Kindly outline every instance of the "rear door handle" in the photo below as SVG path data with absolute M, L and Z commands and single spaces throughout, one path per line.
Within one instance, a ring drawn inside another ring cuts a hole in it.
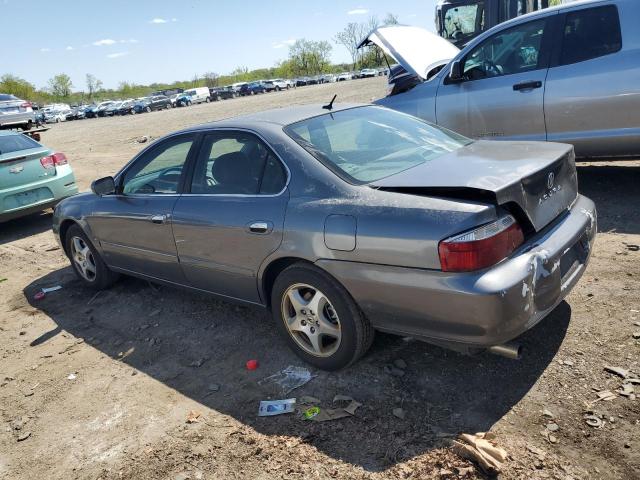
M 262 221 L 253 222 L 247 226 L 250 233 L 264 234 L 269 234 L 272 230 L 272 224 L 269 222 Z
M 542 87 L 542 82 L 540 81 L 528 81 L 524 82 L 513 85 L 513 91 L 530 90 L 540 88 Z
M 164 224 L 167 218 L 167 216 L 165 215 L 153 215 L 151 218 L 151 222 L 155 224 Z

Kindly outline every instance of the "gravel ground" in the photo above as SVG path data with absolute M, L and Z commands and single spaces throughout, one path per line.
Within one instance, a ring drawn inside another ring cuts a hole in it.
M 264 378 L 290 365 L 303 366 L 278 338 L 266 312 L 235 306 L 192 293 L 128 278 L 96 296 L 77 282 L 50 232 L 51 214 L 47 212 L 0 225 L 0 309 L 0 479 L 286 479 L 486 478 L 475 465 L 456 456 L 449 447 L 452 438 L 463 432 L 492 431 L 508 454 L 500 479 L 640 478 L 640 400 L 616 393 L 624 379 L 603 369 L 609 364 L 639 374 L 640 300 L 640 254 L 634 246 L 640 244 L 640 161 L 585 163 L 578 167 L 581 192 L 597 201 L 600 231 L 590 267 L 575 290 L 551 315 L 522 338 L 526 356 L 518 362 L 483 354 L 471 358 L 408 339 L 379 334 L 369 355 L 350 369 L 332 374 L 311 369 L 314 379 L 287 396 Z M 44 143 L 67 154 L 83 191 L 93 178 L 114 173 L 143 146 L 135 140 L 144 135 L 153 138 L 193 124 L 293 103 L 328 102 L 336 92 L 340 101 L 367 101 L 384 94 L 384 78 L 318 86 L 123 118 L 88 120 L 57 125 L 43 136 Z M 256 417 L 260 399 L 314 396 L 328 409 L 337 394 L 350 396 L 363 404 L 351 417 L 324 423 L 304 421 L 298 413 L 269 418 Z M 32 296 L 42 287 L 60 284 L 64 288 L 37 302 Z M 597 414 L 600 428 L 588 426 L 584 415 Z M 244 366 L 248 359 L 259 359 L 259 369 L 248 372 Z M 603 390 L 612 391 L 612 399 L 596 401 Z

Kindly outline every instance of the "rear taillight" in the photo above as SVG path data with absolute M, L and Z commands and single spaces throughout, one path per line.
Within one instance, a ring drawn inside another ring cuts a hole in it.
M 484 225 L 471 231 L 454 236 L 440 242 L 439 247 L 439 254 L 442 270 L 449 272 L 464 272 L 482 269 L 495 264 L 507 257 L 524 242 L 524 236 L 520 227 L 511 215 L 507 215 L 492 223 Z
M 25 102 L 19 106 L 22 108 L 32 108 L 32 106 L 31 102 Z
M 62 153 L 55 153 L 41 158 L 40 161 L 43 167 L 47 169 L 51 168 L 55 168 L 55 166 L 66 165 L 68 162 L 66 156 Z

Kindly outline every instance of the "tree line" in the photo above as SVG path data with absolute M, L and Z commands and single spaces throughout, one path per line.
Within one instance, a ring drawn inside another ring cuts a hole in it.
M 63 101 L 67 103 L 87 103 L 115 98 L 135 98 L 148 95 L 155 91 L 176 88 L 185 89 L 206 86 L 211 88 L 238 82 L 246 82 L 271 78 L 289 78 L 339 72 L 361 68 L 384 66 L 384 56 L 377 48 L 371 47 L 358 50 L 357 45 L 370 31 L 380 26 L 398 24 L 398 17 L 390 13 L 381 21 L 373 15 L 367 21 L 359 23 L 351 22 L 331 40 L 348 50 L 352 60 L 351 64 L 332 64 L 330 59 L 334 47 L 330 42 L 302 39 L 296 40 L 289 48 L 288 57 L 273 67 L 250 70 L 246 67 L 240 66 L 227 75 L 220 75 L 215 72 L 207 72 L 187 80 L 168 83 L 155 83 L 144 85 L 123 81 L 114 89 L 104 88 L 102 81 L 90 73 L 86 73 L 84 86 L 74 85 L 70 77 L 64 73 L 54 75 L 43 89 L 38 89 L 31 83 L 13 74 L 0 75 L 0 93 L 8 93 L 29 101 L 44 103 Z

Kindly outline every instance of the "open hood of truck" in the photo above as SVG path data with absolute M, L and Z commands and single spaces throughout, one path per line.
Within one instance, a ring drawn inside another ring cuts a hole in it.
M 411 26 L 394 25 L 394 26 L 379 27 L 368 34 L 366 38 L 359 44 L 358 48 L 374 44 L 382 49 L 384 53 L 392 57 L 408 71 L 425 80 L 429 72 L 439 65 L 447 63 L 458 54 L 459 49 L 448 41 L 422 28 Z

